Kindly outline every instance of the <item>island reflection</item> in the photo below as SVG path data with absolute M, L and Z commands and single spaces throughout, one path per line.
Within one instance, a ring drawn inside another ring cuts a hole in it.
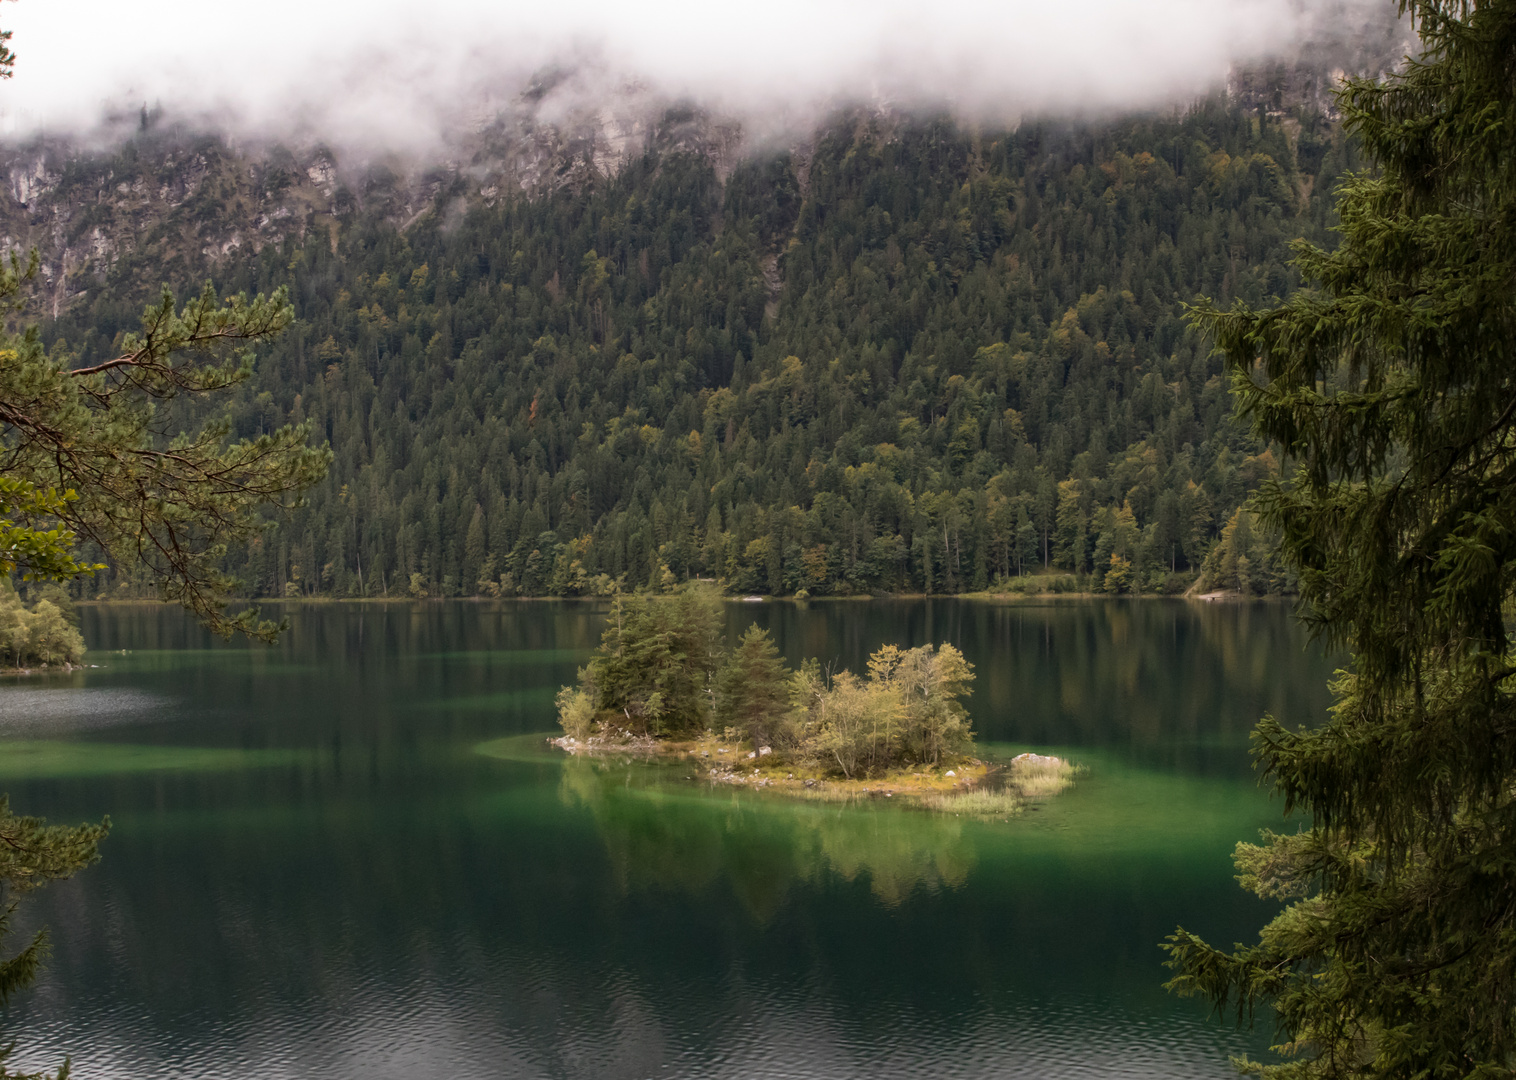
M 974 844 L 964 831 L 965 820 L 955 816 L 863 801 L 845 804 L 800 801 L 784 796 L 725 789 L 713 791 L 703 782 L 671 780 L 669 767 L 586 759 L 566 759 L 558 791 L 564 804 L 589 810 L 605 846 L 615 882 L 623 892 L 678 889 L 699 895 L 724 881 L 745 910 L 761 924 L 771 921 L 792 889 L 801 884 L 819 884 L 828 874 L 850 882 L 865 878 L 873 895 L 887 907 L 896 907 L 917 891 L 961 887 L 977 860 Z

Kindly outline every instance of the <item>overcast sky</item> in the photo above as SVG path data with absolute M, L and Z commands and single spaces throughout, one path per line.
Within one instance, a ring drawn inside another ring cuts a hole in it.
M 337 140 L 404 147 L 427 142 L 444 122 L 518 90 L 533 70 L 578 59 L 613 83 L 633 77 L 660 93 L 684 95 L 746 119 L 798 116 L 847 101 L 949 104 L 967 117 L 1008 121 L 1031 112 L 1144 107 L 1184 101 L 1220 83 L 1230 64 L 1279 54 L 1313 33 L 1393 7 L 1387 0 L 960 0 L 777 0 L 739 4 L 710 0 L 427 1 L 266 0 L 250 6 L 187 0 L 11 0 L 0 5 L 0 27 L 12 28 L 19 61 L 13 81 L 0 86 L 0 126 L 13 135 L 90 127 L 105 110 L 160 104 L 175 113 L 227 115 L 250 131 L 307 129 Z

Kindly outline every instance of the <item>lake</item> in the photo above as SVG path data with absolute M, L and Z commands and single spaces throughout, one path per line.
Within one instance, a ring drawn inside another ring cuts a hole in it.
M 71 823 L 109 813 L 115 825 L 99 865 L 28 900 L 24 925 L 51 924 L 56 949 L 43 977 L 6 1012 L 6 1036 L 22 1040 L 14 1063 L 41 1068 L 71 1053 L 79 1077 L 819 1078 L 1232 1077 L 1228 1054 L 1265 1051 L 1270 1031 L 1239 1032 L 1165 992 L 1160 941 L 1179 923 L 1220 944 L 1252 939 L 1273 908 L 1234 885 L 1231 847 L 1281 823 L 1280 807 L 1258 788 L 1247 754 L 1250 727 L 1266 711 L 1293 725 L 1323 718 L 1331 668 L 1280 604 L 1190 604 L 1179 601 L 993 603 L 944 600 L 731 604 L 728 629 L 767 625 L 791 662 L 810 655 L 856 670 L 878 645 L 952 641 L 978 668 L 970 711 L 982 743 L 1065 755 L 1089 769 L 1073 790 L 1010 822 L 984 822 L 876 803 L 840 807 L 704 785 L 672 767 L 567 761 L 546 747 L 555 693 L 591 655 L 607 608 L 590 602 L 286 604 L 292 627 L 277 646 L 219 643 L 174 608 L 83 606 L 79 612 L 95 669 L 0 684 L 0 784 L 18 811 Z

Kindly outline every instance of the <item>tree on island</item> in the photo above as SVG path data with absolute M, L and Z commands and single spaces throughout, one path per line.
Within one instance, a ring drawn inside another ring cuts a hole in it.
M 1221 951 L 1182 929 L 1169 940 L 1174 988 L 1249 1019 L 1260 1005 L 1275 1013 L 1284 1064 L 1243 1063 L 1246 1070 L 1271 1078 L 1509 1077 L 1516 1073 L 1516 660 L 1507 620 L 1516 602 L 1516 87 L 1516 1 L 1407 0 L 1426 51 L 1384 81 L 1352 81 L 1339 95 L 1345 121 L 1379 171 L 1353 177 L 1339 190 L 1340 244 L 1332 252 L 1302 244 L 1297 265 L 1316 287 L 1271 310 L 1200 308 L 1198 318 L 1228 358 L 1242 412 L 1298 464 L 1289 482 L 1269 485 L 1256 503 L 1265 526 L 1279 530 L 1284 560 L 1297 572 L 1308 620 L 1328 646 L 1351 649 L 1353 666 L 1333 683 L 1334 705 L 1323 726 L 1291 730 L 1267 716 L 1255 733 L 1255 758 L 1289 810 L 1304 813 L 1309 827 L 1237 849 L 1242 883 L 1261 896 L 1290 901 L 1254 944 Z
M 746 630 L 718 672 L 715 689 L 715 726 L 718 730 L 733 729 L 754 746 L 771 745 L 785 733 L 784 721 L 790 705 L 789 679 L 785 664 L 767 631 L 753 624 Z
M 968 751 L 974 737 L 961 699 L 969 694 L 973 668 L 953 646 L 884 647 L 872 654 L 865 678 L 843 671 L 829 677 L 814 658 L 790 672 L 765 630 L 751 625 L 731 650 L 721 640 L 722 605 L 718 592 L 704 585 L 688 585 L 667 596 L 644 594 L 618 598 L 594 659 L 579 674 L 576 687 L 563 687 L 558 696 L 559 720 L 567 736 L 576 740 L 637 738 L 690 739 L 715 734 L 787 760 L 851 778 L 908 766 L 938 766 Z
M 719 597 L 710 590 L 691 586 L 657 603 L 642 597 L 618 598 L 593 669 L 593 684 L 598 690 L 597 710 L 629 732 L 655 736 L 686 734 L 708 727 L 712 682 L 720 663 L 721 611 Z

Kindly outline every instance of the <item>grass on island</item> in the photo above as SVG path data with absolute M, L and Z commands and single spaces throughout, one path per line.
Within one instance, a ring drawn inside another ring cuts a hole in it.
M 984 819 L 1002 819 L 1021 813 L 1028 803 L 1049 799 L 1070 787 L 1081 769 L 1060 758 L 1026 753 L 1003 765 L 965 756 L 936 766 L 890 769 L 873 776 L 840 777 L 772 753 L 760 754 L 749 745 L 708 737 L 680 741 L 630 737 L 577 741 L 565 738 L 550 741 L 574 755 L 688 762 L 696 767 L 696 774 L 707 782 L 776 791 L 795 798 L 829 802 L 896 798 L 931 810 Z
M 1034 754 L 1022 754 L 1013 760 L 998 777 L 999 786 L 982 786 L 923 799 L 923 805 L 939 811 L 988 819 L 1008 817 L 1022 812 L 1028 803 L 1046 800 L 1069 788 L 1083 769 L 1059 758 Z
M 966 791 L 924 797 L 920 804 L 931 810 L 985 819 L 1005 818 L 1019 814 L 1024 810 L 1027 801 L 1012 789 L 1006 788 L 994 789 L 977 788 Z

